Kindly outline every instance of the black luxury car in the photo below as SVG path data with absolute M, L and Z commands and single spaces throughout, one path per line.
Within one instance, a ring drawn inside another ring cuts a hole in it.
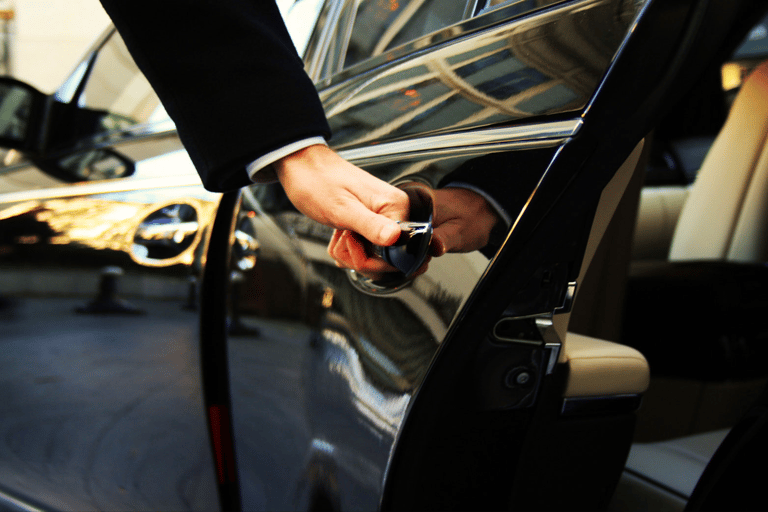
M 425 229 L 388 257 L 423 261 L 437 192 L 458 186 L 480 197 L 497 218 L 492 229 L 472 217 L 461 228 L 488 231 L 483 249 L 432 258 L 425 273 L 403 270 L 373 277 L 338 267 L 325 250 L 334 231 L 299 214 L 276 183 L 220 194 L 205 191 L 164 109 L 113 29 L 107 31 L 57 92 L 49 96 L 7 76 L 0 83 L 0 509 L 17 510 L 633 510 L 766 509 L 760 464 L 768 454 L 765 330 L 768 242 L 768 80 L 766 2 L 736 0 L 297 0 L 285 18 L 323 102 L 334 134 L 330 143 L 344 158 L 412 193 L 412 219 Z

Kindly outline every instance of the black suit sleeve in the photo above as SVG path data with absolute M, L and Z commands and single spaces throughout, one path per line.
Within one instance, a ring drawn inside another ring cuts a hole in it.
M 250 184 L 245 166 L 259 157 L 294 141 L 319 135 L 330 138 L 330 131 L 314 86 L 307 76 L 273 0 L 101 0 L 135 60 L 154 88 L 177 127 L 181 138 L 207 189 L 222 191 Z

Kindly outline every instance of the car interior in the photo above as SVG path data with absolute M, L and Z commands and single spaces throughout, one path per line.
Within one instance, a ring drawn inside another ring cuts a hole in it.
M 765 281 L 766 241 L 766 195 L 768 108 L 768 62 L 757 48 L 766 37 L 766 19 L 755 26 L 729 61 L 716 67 L 646 139 L 642 155 L 624 164 L 639 171 L 625 179 L 626 190 L 608 226 L 600 227 L 603 212 L 598 211 L 589 243 L 604 230 L 598 249 L 587 249 L 578 297 L 571 314 L 564 354 L 571 367 L 566 397 L 579 395 L 581 387 L 614 386 L 614 390 L 586 390 L 587 394 L 637 393 L 645 391 L 627 465 L 608 509 L 614 510 L 732 509 L 734 495 L 740 495 L 737 508 L 752 499 L 759 486 L 747 469 L 748 459 L 765 449 L 765 413 L 767 373 L 761 364 L 766 347 L 760 319 L 766 303 L 760 292 Z M 609 187 L 619 185 L 621 170 Z

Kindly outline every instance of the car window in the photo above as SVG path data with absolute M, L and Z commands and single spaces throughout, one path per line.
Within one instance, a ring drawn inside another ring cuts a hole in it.
M 396 47 L 425 35 L 461 21 L 465 16 L 468 5 L 468 1 L 420 0 L 364 0 L 359 3 L 344 61 L 344 69 L 368 58 L 378 55 L 388 49 Z
M 498 8 L 504 7 L 505 8 L 510 7 L 519 13 L 525 13 L 557 2 L 560 0 L 480 0 L 477 5 L 476 12 L 481 13 Z
M 316 33 L 309 45 L 324 46 L 318 53 L 320 63 L 312 67 L 311 75 L 314 79 L 328 83 L 349 74 L 346 70 L 365 62 L 372 68 L 415 50 L 452 38 L 486 25 L 495 25 L 501 20 L 508 20 L 529 14 L 556 3 L 561 0 L 461 0 L 448 2 L 435 0 L 341 0 L 335 4 L 331 2 L 326 3 L 327 15 L 336 19 L 331 33 L 324 44 Z
M 149 83 L 134 62 L 121 38 L 115 33 L 100 50 L 78 103 L 80 107 L 108 112 L 101 120 L 101 131 L 106 132 L 128 128 L 134 125 L 170 121 L 169 117 Z

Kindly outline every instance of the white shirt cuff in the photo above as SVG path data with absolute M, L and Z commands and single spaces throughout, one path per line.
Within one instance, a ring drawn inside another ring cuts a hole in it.
M 246 170 L 251 180 L 256 183 L 263 183 L 275 181 L 276 177 L 274 173 L 271 169 L 267 170 L 268 166 L 277 161 L 295 152 L 310 146 L 318 144 L 328 145 L 322 136 L 316 136 L 294 142 L 280 148 L 264 155 L 246 166 Z

